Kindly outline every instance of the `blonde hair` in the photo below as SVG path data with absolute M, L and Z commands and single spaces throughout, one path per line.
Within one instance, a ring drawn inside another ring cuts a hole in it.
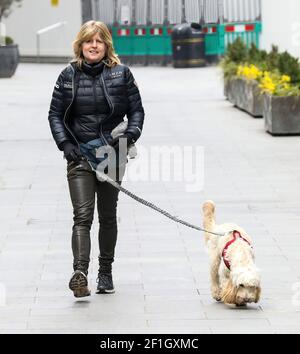
M 97 21 L 92 21 L 85 22 L 82 26 L 76 37 L 75 41 L 73 43 L 73 47 L 75 58 L 71 61 L 77 63 L 77 66 L 81 68 L 84 58 L 82 50 L 82 43 L 92 38 L 95 34 L 99 34 L 100 38 L 102 39 L 106 46 L 106 54 L 103 61 L 108 67 L 113 67 L 118 64 L 121 64 L 121 62 L 114 50 L 112 37 L 110 32 L 108 28 L 105 23 Z

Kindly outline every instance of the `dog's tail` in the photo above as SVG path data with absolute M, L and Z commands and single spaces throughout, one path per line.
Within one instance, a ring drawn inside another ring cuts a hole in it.
M 207 200 L 209 201 L 204 202 L 202 207 L 203 213 L 203 228 L 208 231 L 213 231 L 215 226 L 215 215 L 214 217 L 215 211 L 215 206 L 213 201 Z M 209 233 L 205 232 L 205 242 L 207 243 L 211 236 Z

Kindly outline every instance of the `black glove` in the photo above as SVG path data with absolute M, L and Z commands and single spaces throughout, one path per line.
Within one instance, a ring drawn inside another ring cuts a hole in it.
M 78 162 L 79 162 L 82 157 L 82 155 L 78 147 L 68 141 L 65 141 L 63 144 L 64 155 L 68 162 L 73 162 L 71 161 Z
M 119 150 L 120 139 L 126 139 L 127 148 L 135 142 L 132 136 L 128 133 L 124 133 L 124 134 L 113 139 L 109 144 L 117 151 Z

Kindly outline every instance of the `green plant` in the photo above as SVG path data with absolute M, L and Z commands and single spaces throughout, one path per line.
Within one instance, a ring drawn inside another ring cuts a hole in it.
M 5 43 L 6 45 L 10 45 L 14 43 L 13 39 L 11 37 L 7 36 L 5 38 Z
M 257 66 L 264 67 L 266 67 L 265 63 L 267 59 L 268 54 L 267 51 L 258 49 L 256 45 L 253 43 L 251 43 L 251 46 L 248 52 L 247 62 L 251 63 Z
M 231 79 L 236 76 L 237 70 L 239 65 L 233 62 L 227 61 L 224 59 L 223 59 L 220 64 L 221 68 L 222 68 L 224 80 L 227 81 Z
M 280 56 L 278 46 L 272 45 L 272 49 L 271 50 L 268 54 L 266 58 L 266 70 L 269 71 L 273 71 L 277 69 L 278 69 L 279 57 Z
M 233 43 L 229 44 L 225 57 L 221 62 L 221 66 L 223 71 L 224 80 L 227 81 L 236 77 L 242 77 L 248 80 L 256 80 L 260 85 L 261 91 L 267 93 L 277 96 L 300 96 L 300 66 L 299 59 L 291 55 L 286 51 L 280 54 L 278 47 L 274 45 L 269 53 L 264 50 L 258 49 L 254 44 L 248 49 L 242 39 L 238 38 Z
M 233 62 L 238 64 L 247 61 L 248 57 L 248 49 L 246 45 L 243 40 L 239 37 L 232 43 L 229 43 L 228 45 L 226 54 L 225 59 L 227 61 Z
M 300 83 L 300 67 L 298 58 L 296 58 L 291 55 L 286 51 L 284 53 L 279 54 L 278 69 L 281 74 L 290 76 L 291 80 L 291 83 Z
M 248 51 L 247 47 L 243 41 L 239 36 L 234 42 L 228 44 L 227 50 L 224 59 L 221 61 L 220 65 L 222 68 L 224 80 L 229 80 L 236 76 L 239 64 L 244 63 L 247 59 L 248 55 Z

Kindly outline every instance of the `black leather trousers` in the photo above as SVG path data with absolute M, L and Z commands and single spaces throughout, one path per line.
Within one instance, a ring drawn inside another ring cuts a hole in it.
M 90 258 L 91 243 L 90 238 L 90 231 L 93 220 L 95 203 L 95 195 L 97 195 L 97 205 L 99 224 L 100 224 L 98 236 L 100 253 L 99 258 L 100 272 L 107 273 L 111 271 L 111 265 L 114 260 L 114 255 L 117 238 L 117 204 L 119 191 L 107 182 L 100 182 L 97 178 L 95 173 L 85 159 L 78 163 L 72 162 L 67 165 L 67 176 L 70 194 L 73 207 L 73 218 L 74 222 L 72 232 L 73 270 L 83 270 L 87 275 Z M 125 171 L 125 167 L 116 170 L 117 175 L 116 179 L 120 184 Z

